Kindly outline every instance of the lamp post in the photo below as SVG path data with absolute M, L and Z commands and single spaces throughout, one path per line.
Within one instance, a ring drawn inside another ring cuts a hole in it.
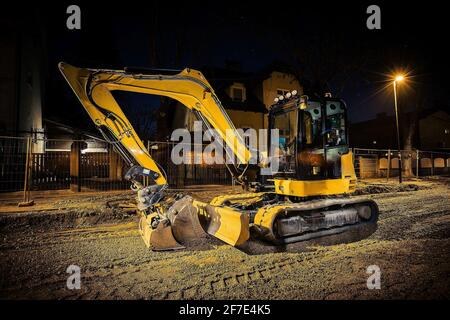
M 394 101 L 396 120 L 397 140 L 398 152 L 398 156 L 399 176 L 399 183 L 402 183 L 402 169 L 401 148 L 400 141 L 399 120 L 398 113 L 397 92 L 397 83 L 403 81 L 405 77 L 401 75 L 397 75 L 394 80 L 393 82 L 394 94 Z

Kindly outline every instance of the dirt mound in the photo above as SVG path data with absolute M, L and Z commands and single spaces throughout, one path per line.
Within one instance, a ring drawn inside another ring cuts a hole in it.
M 95 210 L 89 209 L 79 209 L 59 210 L 40 212 L 32 212 L 24 214 L 0 215 L 0 232 L 18 232 L 32 229 L 37 230 L 62 229 L 96 225 L 99 224 L 131 221 L 137 219 L 135 214 L 115 208 L 105 208 Z
M 353 195 L 361 195 L 374 194 L 385 193 L 404 192 L 408 192 L 428 189 L 431 187 L 415 184 L 410 183 L 396 184 L 390 184 L 375 183 L 371 184 L 363 184 L 359 185 Z

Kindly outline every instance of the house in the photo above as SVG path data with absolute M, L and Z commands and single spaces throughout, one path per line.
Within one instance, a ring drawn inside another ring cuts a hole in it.
M 251 128 L 256 130 L 268 128 L 268 110 L 273 103 L 275 97 L 282 95 L 293 90 L 297 90 L 301 95 L 304 90 L 294 75 L 274 69 L 264 71 L 256 73 L 247 73 L 235 68 L 204 68 L 202 71 L 210 83 L 236 128 L 245 129 Z M 169 126 L 172 130 L 178 128 L 185 128 L 192 130 L 194 121 L 197 120 L 194 114 L 178 103 L 168 103 L 163 112 L 169 114 Z M 163 134 L 170 134 L 167 130 Z
M 418 113 L 416 112 L 403 113 L 399 115 L 399 121 L 401 141 L 403 150 L 409 147 L 415 149 L 433 151 L 450 151 L 450 112 L 442 108 L 430 108 Z M 350 136 L 350 143 L 351 147 L 382 149 L 397 148 L 396 120 L 394 115 L 388 115 L 385 113 L 379 113 L 376 118 L 367 121 L 350 124 L 349 132 Z
M 423 150 L 435 150 L 437 149 L 450 151 L 450 112 L 442 110 L 437 109 L 433 109 L 423 113 L 419 121 L 419 125 L 417 130 L 419 137 L 419 148 Z
M 375 149 L 385 149 L 394 148 L 397 146 L 396 133 L 396 126 L 395 117 L 387 114 L 383 112 L 376 115 L 376 118 L 365 121 L 349 124 L 349 143 L 351 147 Z

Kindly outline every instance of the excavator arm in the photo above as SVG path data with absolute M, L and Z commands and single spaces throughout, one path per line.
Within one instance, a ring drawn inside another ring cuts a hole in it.
M 167 181 L 160 166 L 153 160 L 112 94 L 112 91 L 117 90 L 163 96 L 177 100 L 188 108 L 195 111 L 207 127 L 212 127 L 240 162 L 245 165 L 251 161 L 251 153 L 231 121 L 211 86 L 201 72 L 187 68 L 176 74 L 153 74 L 140 70 L 124 71 L 78 68 L 62 62 L 58 64 L 60 70 L 91 118 L 107 140 L 115 144 L 116 148 L 131 167 L 126 175 L 127 179 L 134 181 L 138 175 L 150 176 L 154 180 L 156 185 L 167 185 Z M 239 176 L 236 170 L 232 172 L 239 181 Z
M 112 143 L 130 167 L 124 178 L 133 182 L 132 188 L 137 192 L 137 209 L 142 215 L 139 225 L 140 232 L 146 244 L 154 250 L 169 250 L 183 248 L 179 243 L 200 237 L 206 232 L 230 244 L 235 245 L 245 242 L 249 236 L 249 218 L 247 214 L 224 208 L 213 207 L 207 204 L 196 201 L 187 196 L 180 199 L 167 193 L 168 182 L 163 170 L 152 158 L 111 92 L 118 90 L 169 97 L 178 101 L 195 112 L 206 127 L 216 129 L 212 132 L 217 141 L 222 141 L 227 146 L 226 151 L 231 153 L 246 167 L 242 170 L 238 165 L 227 166 L 236 181 L 244 185 L 243 175 L 251 162 L 252 154 L 245 144 L 243 139 L 235 128 L 211 86 L 201 72 L 191 69 L 185 69 L 175 74 L 155 74 L 146 70 L 128 70 L 123 71 L 79 68 L 60 62 L 59 68 L 65 78 L 97 127 L 102 133 L 106 140 Z M 139 176 L 150 176 L 156 184 L 144 186 L 137 180 Z M 202 225 L 198 218 L 202 215 Z

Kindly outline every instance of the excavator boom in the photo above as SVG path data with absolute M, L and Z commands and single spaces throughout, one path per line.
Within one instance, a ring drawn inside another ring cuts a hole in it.
M 197 113 L 206 125 L 213 128 L 239 161 L 243 164 L 248 164 L 251 159 L 251 153 L 233 124 L 210 85 L 201 72 L 187 68 L 176 74 L 167 75 L 161 74 L 149 74 L 138 70 L 124 71 L 78 68 L 62 62 L 58 65 L 65 78 L 96 125 L 108 140 L 115 143 L 122 155 L 130 165 L 139 165 L 131 173 L 151 176 L 159 186 L 168 184 L 159 166 L 151 157 L 112 94 L 114 90 L 134 92 L 168 97 L 176 100 Z

